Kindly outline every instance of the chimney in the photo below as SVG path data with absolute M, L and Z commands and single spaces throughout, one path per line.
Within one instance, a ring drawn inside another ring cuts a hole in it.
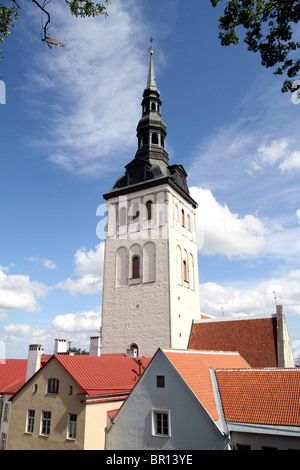
M 55 355 L 64 354 L 68 354 L 67 344 L 67 340 L 63 339 L 55 339 L 55 344 L 54 353 Z
M 126 356 L 129 357 L 137 357 L 137 349 L 135 348 L 128 348 L 126 351 Z
M 94 337 L 90 337 L 90 348 L 89 355 L 92 356 L 99 356 L 101 355 L 100 348 L 100 336 L 92 336 Z
M 40 369 L 41 365 L 41 358 L 43 354 L 44 350 L 40 344 L 33 344 L 29 346 L 28 358 L 26 376 L 26 381 L 33 376 L 35 372 L 36 372 Z

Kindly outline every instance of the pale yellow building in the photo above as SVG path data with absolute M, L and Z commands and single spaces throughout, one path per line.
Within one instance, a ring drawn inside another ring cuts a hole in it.
M 102 450 L 105 446 L 105 429 L 107 421 L 107 412 L 112 409 L 118 409 L 133 387 L 149 362 L 150 358 L 127 357 L 120 354 L 99 356 L 77 355 L 53 355 L 45 365 L 35 373 L 11 399 L 12 403 L 7 446 L 7 450 Z

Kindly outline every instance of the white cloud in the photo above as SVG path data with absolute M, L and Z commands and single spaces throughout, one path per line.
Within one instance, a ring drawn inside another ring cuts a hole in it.
M 52 323 L 52 327 L 56 328 L 60 333 L 67 332 L 65 333 L 82 332 L 99 332 L 100 322 L 100 309 L 87 312 L 83 312 L 74 314 L 70 313 L 62 315 L 58 315 L 53 319 Z
M 296 214 L 299 224 L 300 222 L 300 210 L 299 208 L 296 212 Z
M 24 310 L 30 312 L 40 312 L 40 306 L 35 297 L 43 297 L 47 294 L 48 288 L 43 284 L 36 281 L 31 281 L 28 275 L 8 275 L 1 271 L 0 272 L 0 309 L 7 310 Z
M 299 170 L 300 168 L 300 151 L 294 151 L 279 165 L 279 169 L 283 172 L 291 170 Z
M 54 261 L 48 259 L 46 259 L 44 260 L 43 261 L 44 268 L 45 267 L 49 269 L 53 269 L 51 270 L 57 269 L 57 266 Z
M 103 263 L 104 259 L 104 242 L 100 242 L 96 247 L 95 250 L 90 250 L 88 251 L 84 248 L 78 249 L 75 254 L 75 275 L 80 276 L 76 279 L 68 278 L 68 279 L 57 284 L 55 287 L 70 291 L 71 295 L 76 295 L 77 293 L 90 294 L 96 293 L 102 290 Z
M 72 17 L 63 2 L 50 5 L 54 24 L 52 34 L 68 45 L 60 50 L 55 49 L 52 54 L 36 54 L 35 61 L 40 73 L 35 72 L 30 78 L 36 96 L 37 90 L 53 92 L 54 101 L 52 106 L 47 102 L 48 115 L 50 119 L 48 129 L 50 135 L 48 141 L 49 159 L 55 164 L 65 169 L 91 175 L 104 169 L 111 169 L 114 156 L 119 167 L 119 154 L 135 146 L 136 140 L 134 131 L 139 117 L 139 105 L 143 88 L 146 84 L 147 56 L 141 54 L 141 50 L 137 46 L 137 42 L 146 38 L 147 29 L 143 27 L 140 16 L 140 6 L 132 1 L 124 2 L 115 0 L 109 8 L 109 19 L 101 17 L 84 19 Z M 55 142 L 53 149 L 51 142 Z
M 261 145 L 258 149 L 258 154 L 259 160 L 263 162 L 264 163 L 272 165 L 274 164 L 280 159 L 285 156 L 289 143 L 288 139 L 284 138 L 278 140 L 274 140 L 268 145 Z
M 228 257 L 237 256 L 255 255 L 263 250 L 265 243 L 265 236 L 269 231 L 258 218 L 250 214 L 240 218 L 237 214 L 233 214 L 226 205 L 221 205 L 215 198 L 210 190 L 206 190 L 198 187 L 192 187 L 190 190 L 191 195 L 198 203 L 197 215 L 198 247 L 203 253 L 208 255 L 223 254 Z
M 275 313 L 275 291 L 277 299 L 277 303 L 283 305 L 286 314 L 291 315 L 300 315 L 300 270 L 295 270 L 290 272 L 281 278 L 275 278 L 260 282 L 255 285 L 248 286 L 246 282 L 243 286 L 237 287 L 233 285 L 221 285 L 211 282 L 205 283 L 200 285 L 200 290 L 201 312 L 211 315 L 220 316 L 223 307 L 225 316 L 239 315 L 244 314 L 244 315 L 264 313 Z

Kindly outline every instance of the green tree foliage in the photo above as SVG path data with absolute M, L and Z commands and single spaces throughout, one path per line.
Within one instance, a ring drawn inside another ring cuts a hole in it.
M 74 348 L 70 348 L 69 353 L 76 355 L 86 355 L 90 354 L 85 350 L 80 348 L 72 347 Z
M 294 41 L 294 28 L 300 19 L 300 0 L 227 0 L 224 13 L 219 19 L 219 36 L 222 45 L 226 46 L 239 43 L 239 39 L 237 29 L 241 25 L 245 30 L 244 42 L 248 45 L 248 51 L 259 52 L 261 57 L 261 64 L 268 68 L 277 66 L 273 74 L 281 74 L 286 73 L 288 78 L 283 82 L 282 92 L 292 89 L 292 79 L 299 73 L 300 67 L 300 59 L 295 56 L 294 51 L 299 52 L 300 42 Z M 210 0 L 215 8 L 222 0 Z
M 103 0 L 102 4 L 87 0 L 64 0 L 72 15 L 83 17 L 93 17 L 100 15 L 108 16 L 106 8 L 111 3 L 110 0 Z M 17 0 L 7 0 L 0 3 L 0 43 L 3 43 L 5 37 L 7 37 L 10 33 L 11 28 L 15 26 L 15 21 L 19 18 L 21 10 L 20 6 L 17 2 Z M 65 45 L 57 39 L 49 34 L 49 30 L 51 23 L 51 17 L 48 8 L 48 6 L 51 0 L 45 0 L 41 1 L 35 0 L 30 0 L 28 1 L 41 10 L 42 16 L 41 41 L 46 44 L 49 48 L 63 46 Z

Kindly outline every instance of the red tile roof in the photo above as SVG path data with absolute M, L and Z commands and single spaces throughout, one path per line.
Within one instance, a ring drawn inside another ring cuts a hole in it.
M 117 393 L 129 393 L 152 358 L 148 357 L 134 358 L 110 354 L 98 356 L 80 355 L 55 355 L 54 358 L 62 365 L 78 384 L 82 389 L 86 395 L 99 395 Z M 141 366 L 138 363 L 140 360 Z
M 25 382 L 27 366 L 27 359 L 6 359 L 0 362 L 0 394 L 13 395 Z
M 216 404 L 214 397 L 213 386 L 210 373 L 210 369 L 231 368 L 248 368 L 249 366 L 245 360 L 236 352 L 206 351 L 182 350 L 162 349 L 166 355 L 195 394 L 213 420 L 219 420 Z
M 227 319 L 221 318 L 212 320 L 204 320 L 193 323 L 189 345 L 189 349 L 209 350 L 238 351 L 252 367 L 277 367 L 277 323 L 275 315 L 267 315 L 269 316 L 256 317 L 244 319 L 241 317 L 233 319 Z
M 299 411 L 300 401 L 300 369 L 269 369 L 261 370 L 249 369 L 251 370 L 227 371 L 216 371 L 216 375 L 226 420 L 230 422 L 248 423 L 291 426 L 300 426 L 300 415 Z

